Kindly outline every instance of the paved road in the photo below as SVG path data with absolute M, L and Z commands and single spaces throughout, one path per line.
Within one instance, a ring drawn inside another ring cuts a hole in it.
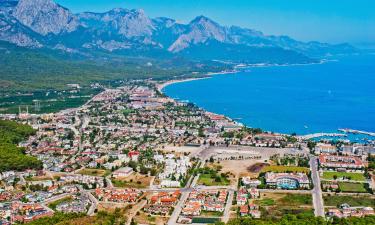
M 111 175 L 107 175 L 109 176 L 105 177 L 105 179 L 107 183 L 107 188 L 114 188 L 114 186 L 111 180 Z
M 228 196 L 227 203 L 225 207 L 224 214 L 222 220 L 225 224 L 226 223 L 229 221 L 230 216 L 230 212 L 232 205 L 234 195 L 234 191 L 233 190 L 229 190 Z
M 44 200 L 43 202 L 46 206 L 47 205 L 52 202 L 56 201 L 60 199 L 62 199 L 66 197 L 71 195 L 71 193 L 62 193 L 64 194 L 57 195 L 50 198 Z
M 181 197 L 176 206 L 167 224 L 169 225 L 173 225 L 177 224 L 177 220 L 187 199 L 191 191 L 195 189 L 191 187 L 193 187 L 195 186 L 199 177 L 199 173 L 197 176 L 191 176 L 185 186 L 185 192 L 182 192 Z M 201 158 L 200 163 L 200 168 L 204 168 L 203 167 L 205 163 L 205 158 Z
M 314 212 L 315 216 L 319 216 L 324 217 L 324 204 L 322 196 L 321 184 L 318 169 L 317 157 L 311 155 L 310 158 L 310 166 L 314 188 L 312 191 L 313 204 L 314 208 Z
M 99 201 L 91 194 L 92 193 L 88 191 L 84 191 L 84 192 L 89 198 L 91 202 L 91 205 L 87 213 L 87 215 L 92 216 L 95 214 L 95 209 L 96 211 Z

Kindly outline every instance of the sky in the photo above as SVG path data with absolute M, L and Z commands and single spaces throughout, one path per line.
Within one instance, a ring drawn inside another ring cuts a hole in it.
M 161 16 L 173 18 L 182 23 L 187 23 L 197 16 L 202 15 L 206 16 L 223 25 L 236 25 L 261 31 L 266 34 L 281 35 L 287 35 L 299 40 L 306 41 L 319 41 L 333 43 L 347 42 L 359 45 L 375 45 L 375 0 L 54 0 L 58 3 L 70 9 L 75 13 L 85 11 L 100 12 L 104 12 L 114 8 L 143 9 L 148 16 L 152 18 Z

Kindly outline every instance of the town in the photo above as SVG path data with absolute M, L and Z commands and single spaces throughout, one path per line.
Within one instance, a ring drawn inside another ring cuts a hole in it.
M 190 103 L 173 100 L 162 93 L 162 84 L 151 80 L 143 81 L 132 81 L 121 87 L 108 89 L 96 95 L 80 107 L 47 114 L 30 114 L 21 110 L 19 114 L 3 114 L 0 121 L 10 121 L 32 127 L 35 132 L 17 143 L 18 147 L 22 147 L 27 155 L 34 157 L 41 163 L 41 167 L 0 171 L 0 224 L 26 223 L 59 213 L 80 213 L 92 217 L 102 211 L 113 211 L 119 208 L 126 210 L 126 224 L 211 224 L 219 221 L 227 222 L 231 219 L 241 217 L 258 219 L 267 218 L 279 218 L 285 214 L 308 214 L 324 217 L 328 220 L 335 218 L 362 217 L 374 215 L 375 199 L 373 192 L 375 188 L 375 143 L 355 143 L 339 140 L 312 140 L 302 136 L 273 133 L 247 127 L 227 117 L 206 111 Z

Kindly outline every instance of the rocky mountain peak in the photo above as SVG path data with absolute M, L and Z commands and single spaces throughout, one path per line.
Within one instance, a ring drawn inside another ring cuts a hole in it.
M 227 31 L 225 27 L 221 26 L 217 23 L 210 19 L 204 16 L 199 16 L 192 20 L 189 24 L 189 29 L 182 35 L 169 47 L 169 51 L 173 52 L 177 52 L 181 51 L 186 48 L 187 48 L 192 44 L 201 44 L 206 42 L 209 40 L 215 40 L 221 42 L 225 42 L 227 39 Z
M 53 34 L 58 34 L 64 32 L 72 32 L 79 26 L 79 22 L 76 16 L 72 14 L 69 10 L 57 4 L 51 0 L 20 0 L 14 10 L 13 15 L 16 18 L 24 25 L 29 27 L 36 32 L 42 35 Z

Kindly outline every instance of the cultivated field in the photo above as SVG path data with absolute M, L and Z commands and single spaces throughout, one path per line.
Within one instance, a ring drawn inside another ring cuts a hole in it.
M 372 196 L 349 196 L 335 195 L 332 195 L 328 196 L 323 196 L 325 206 L 337 207 L 345 203 L 349 204 L 351 206 L 360 206 L 371 207 L 375 207 L 375 198 Z
M 340 179 L 344 178 L 349 179 L 355 181 L 364 181 L 366 180 L 363 174 L 361 173 L 356 173 L 338 172 L 324 172 L 322 177 L 323 179 L 332 180 Z
M 363 183 L 355 183 L 343 182 L 339 182 L 339 186 L 342 192 L 350 192 L 361 193 L 365 193 L 368 191 L 365 188 Z

